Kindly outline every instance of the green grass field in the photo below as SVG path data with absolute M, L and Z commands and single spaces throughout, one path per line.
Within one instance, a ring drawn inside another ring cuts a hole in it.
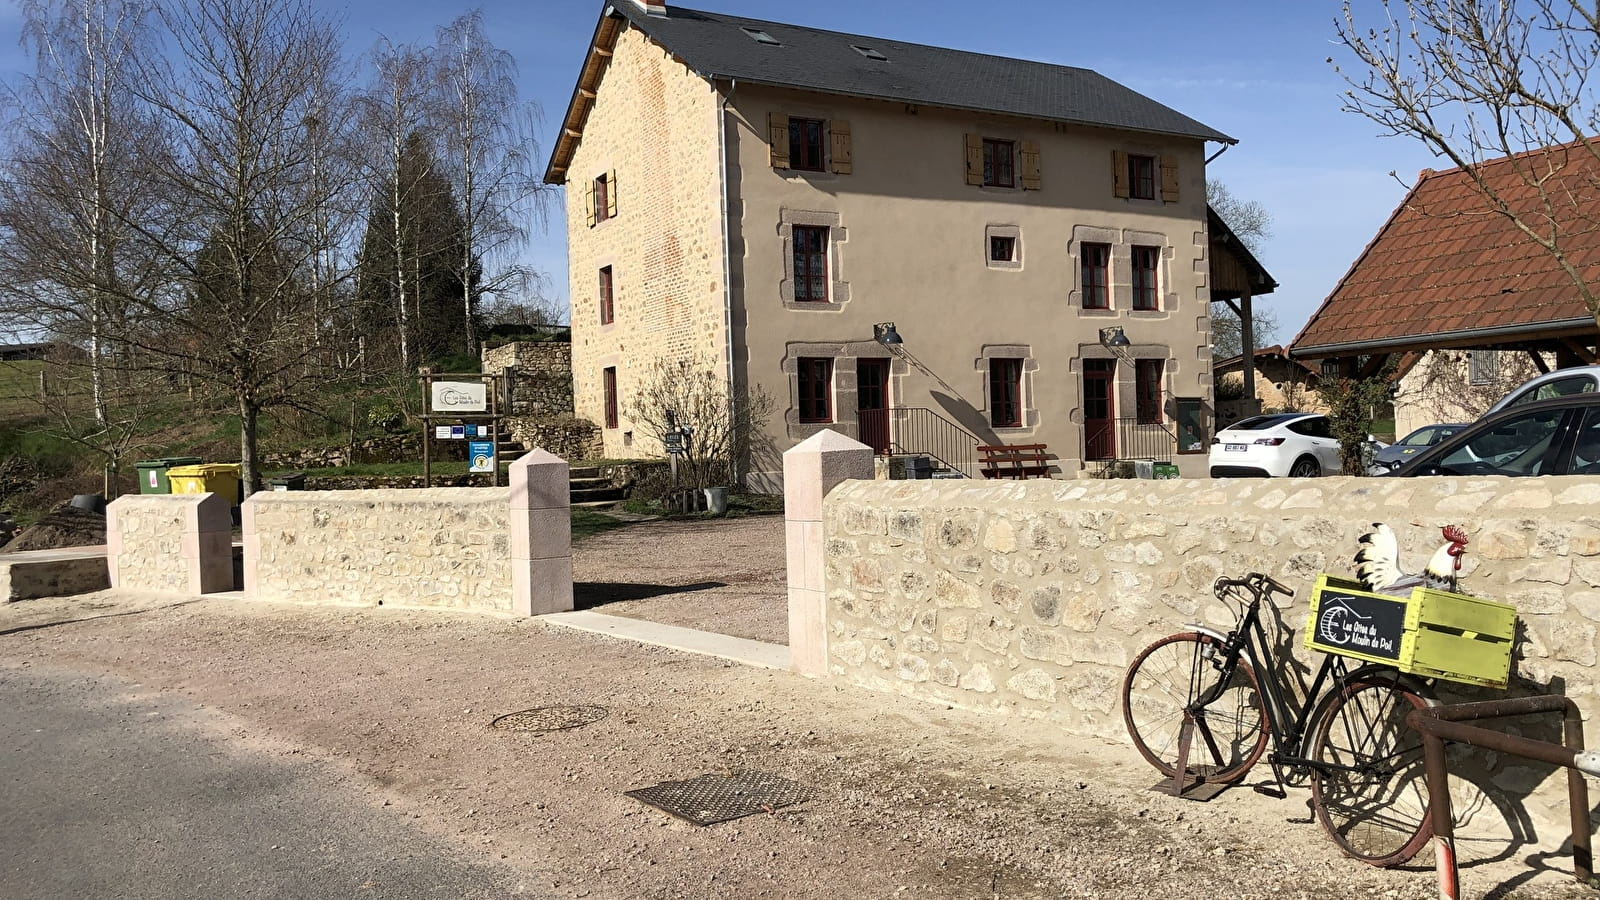
M 27 417 L 41 414 L 43 410 L 38 401 L 39 391 L 39 375 L 44 369 L 44 362 L 39 360 L 0 361 L 0 417 Z

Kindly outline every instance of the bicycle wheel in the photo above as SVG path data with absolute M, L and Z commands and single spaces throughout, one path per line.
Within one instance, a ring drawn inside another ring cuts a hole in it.
M 1312 805 L 1322 826 L 1347 855 L 1379 867 L 1397 866 L 1413 858 L 1433 835 L 1425 779 L 1421 736 L 1404 722 L 1411 711 L 1436 704 L 1418 683 L 1392 671 L 1356 674 L 1323 697 L 1316 717 L 1308 757 L 1314 761 L 1344 767 L 1333 771 L 1312 770 Z
M 1166 777 L 1176 773 L 1181 732 L 1187 709 L 1222 677 L 1213 660 L 1219 658 L 1221 643 L 1209 635 L 1190 632 L 1165 637 L 1143 650 L 1130 666 L 1121 689 L 1125 726 L 1141 754 Z M 1241 658 L 1220 697 L 1195 712 L 1186 773 L 1207 782 L 1227 783 L 1240 779 L 1263 754 L 1267 738 L 1257 678 L 1251 666 Z

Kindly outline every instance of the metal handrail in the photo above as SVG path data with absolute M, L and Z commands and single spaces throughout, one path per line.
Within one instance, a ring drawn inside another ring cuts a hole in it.
M 975 465 L 978 438 L 931 409 L 908 407 L 893 407 L 885 409 L 858 411 L 859 434 L 863 440 L 871 433 L 888 435 L 888 449 L 892 452 L 928 456 L 940 465 L 965 477 L 972 477 Z
M 1085 451 L 1109 436 L 1113 439 L 1113 451 L 1111 456 L 1096 461 L 1109 462 L 1127 460 L 1146 460 L 1170 462 L 1177 449 L 1177 438 L 1164 422 L 1143 421 L 1137 417 L 1121 417 L 1113 420 L 1096 432 L 1086 435 Z

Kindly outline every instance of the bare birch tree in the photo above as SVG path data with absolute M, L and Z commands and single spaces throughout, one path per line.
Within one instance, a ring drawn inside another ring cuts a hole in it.
M 170 132 L 172 151 L 151 175 L 171 205 L 164 222 L 144 224 L 144 233 L 160 250 L 180 288 L 160 297 L 133 297 L 147 323 L 124 332 L 124 339 L 149 357 L 164 359 L 169 366 L 192 366 L 195 376 L 222 386 L 232 396 L 240 422 L 240 453 L 246 494 L 259 488 L 258 431 L 261 410 L 294 401 L 311 373 L 307 341 L 321 332 L 312 274 L 327 241 L 318 235 L 322 215 L 350 175 L 315 169 L 338 164 L 329 123 L 336 122 L 340 44 L 336 28 L 307 0 L 190 0 L 161 10 L 170 52 L 149 60 L 141 79 L 141 96 L 163 117 Z
M 486 273 L 476 285 L 471 278 L 464 279 L 462 303 L 467 322 L 467 353 L 478 353 L 478 296 L 520 289 L 527 281 L 527 273 L 510 258 L 525 241 L 529 225 L 539 213 L 541 184 L 535 169 L 538 151 L 532 134 L 537 108 L 518 99 L 515 62 L 509 53 L 494 46 L 483 24 L 481 10 L 464 14 L 439 31 L 436 42 L 441 158 L 449 161 L 463 215 L 466 237 L 462 251 L 462 272 L 471 272 L 480 260 Z
M 96 429 L 110 428 L 108 408 L 111 333 L 126 308 L 119 295 L 135 289 L 140 278 L 127 221 L 143 214 L 148 195 L 134 163 L 136 148 L 151 136 L 125 81 L 138 53 L 149 46 L 148 5 L 137 0 L 22 0 L 24 44 L 36 62 L 36 75 L 23 81 L 11 97 L 11 177 L 0 186 L 0 269 L 6 289 L 0 301 L 17 320 L 84 346 Z
M 1356 58 L 1349 71 L 1338 60 L 1328 59 L 1348 82 L 1343 108 L 1368 118 L 1390 134 L 1415 139 L 1465 172 L 1488 213 L 1503 217 L 1555 262 L 1587 309 L 1600 325 L 1600 296 L 1571 237 L 1594 229 L 1584 212 L 1600 185 L 1571 173 L 1568 161 L 1600 159 L 1600 108 L 1590 80 L 1600 59 L 1600 7 L 1580 0 L 1347 0 L 1336 23 L 1338 39 Z M 1485 178 L 1482 163 L 1505 157 L 1515 175 L 1511 189 Z
M 369 183 L 375 192 L 386 192 L 383 202 L 390 218 L 389 227 L 376 239 L 392 260 L 391 298 L 401 372 L 413 372 L 411 315 L 415 289 L 410 270 L 412 262 L 407 256 L 407 235 L 415 230 L 415 224 L 406 220 L 409 211 L 417 208 L 413 202 L 420 178 L 406 166 L 408 141 L 429 138 L 431 121 L 430 107 L 432 79 L 430 52 L 410 44 L 396 45 L 383 37 L 369 54 L 374 80 L 361 99 L 362 129 L 369 137 L 373 151 L 369 166 Z

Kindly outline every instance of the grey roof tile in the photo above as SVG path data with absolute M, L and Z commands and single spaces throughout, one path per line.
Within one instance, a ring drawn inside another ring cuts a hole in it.
M 1232 143 L 1236 140 L 1091 70 L 929 46 L 670 6 L 667 16 L 651 16 L 629 0 L 618 0 L 614 9 L 701 75 L 802 89 L 942 107 L 977 110 Z M 779 42 L 779 47 L 760 43 L 741 30 L 746 27 L 765 31 Z M 852 45 L 871 47 L 888 58 L 875 62 L 854 49 Z

